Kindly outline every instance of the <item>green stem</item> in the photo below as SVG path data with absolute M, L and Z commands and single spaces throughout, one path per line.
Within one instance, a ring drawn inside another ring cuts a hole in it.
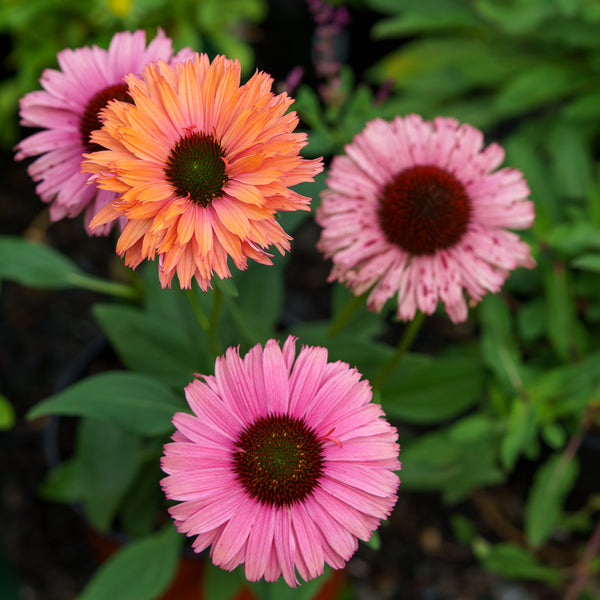
M 186 295 L 192 310 L 198 321 L 200 325 L 205 332 L 208 332 L 210 327 L 210 323 L 193 289 L 186 289 Z
M 134 300 L 139 299 L 139 291 L 132 286 L 122 284 L 104 279 L 76 274 L 72 274 L 70 278 L 71 283 L 77 287 L 125 299 Z
M 386 364 L 372 381 L 373 388 L 379 388 L 385 379 L 390 375 L 414 340 L 424 320 L 425 314 L 417 310 L 414 320 L 407 325 L 402 337 L 399 342 L 395 353 L 388 363 Z
M 216 357 L 222 354 L 221 344 L 220 344 L 217 331 L 217 327 L 219 319 L 223 306 L 223 293 L 219 286 L 215 286 L 213 306 L 209 326 L 209 342 L 212 350 Z
M 337 315 L 330 325 L 328 331 L 328 335 L 332 337 L 338 334 L 343 330 L 357 310 L 365 301 L 366 294 L 358 296 L 353 296 L 344 307 L 342 311 Z
M 209 320 L 199 301 L 194 289 L 186 289 L 186 294 L 191 308 L 198 322 L 207 335 L 210 347 L 215 357 L 222 353 L 217 333 L 217 326 L 223 303 L 223 298 L 222 291 L 215 285 L 213 296 L 213 306 Z

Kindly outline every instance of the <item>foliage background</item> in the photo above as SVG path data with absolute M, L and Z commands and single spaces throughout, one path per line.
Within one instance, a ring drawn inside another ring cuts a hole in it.
M 426 118 L 449 115 L 483 129 L 487 143 L 498 140 L 507 150 L 506 164 L 521 169 L 530 183 L 537 223 L 522 236 L 532 245 L 538 268 L 513 273 L 500 295 L 487 297 L 463 325 L 453 326 L 441 312 L 426 321 L 411 349 L 375 396 L 400 429 L 404 466 L 399 506 L 381 534 L 382 549 L 362 547 L 352 566 L 357 592 L 412 598 L 432 589 L 446 598 L 466 589 L 466 574 L 483 573 L 479 590 L 471 575 L 472 595 L 504 593 L 506 582 L 516 581 L 523 597 L 558 597 L 583 587 L 581 598 L 597 598 L 599 493 L 598 483 L 600 380 L 600 187 L 598 163 L 600 117 L 600 5 L 594 0 L 371 0 L 334 4 L 348 8 L 351 22 L 331 31 L 312 22 L 308 3 L 253 0 L 113 1 L 76 2 L 4 0 L 0 6 L 0 28 L 7 51 L 0 91 L 1 138 L 5 149 L 7 184 L 2 194 L 3 233 L 49 242 L 70 258 L 69 264 L 57 264 L 52 280 L 77 289 L 49 292 L 26 249 L 11 257 L 14 246 L 0 246 L 1 303 L 7 332 L 0 392 L 12 403 L 19 419 L 5 438 L 16 465 L 24 452 L 10 445 L 24 427 L 31 444 L 36 434 L 22 417 L 33 404 L 52 393 L 51 379 L 102 329 L 124 363 L 138 377 L 154 376 L 157 385 L 176 390 L 197 370 L 210 372 L 201 331 L 182 337 L 171 332 L 181 330 L 182 296 L 158 294 L 152 269 L 142 272 L 143 305 L 101 304 L 88 277 L 123 278 L 110 241 L 83 239 L 79 222 L 48 225 L 23 171 L 11 163 L 10 148 L 19 137 L 15 100 L 36 86 L 41 69 L 55 66 L 59 49 L 93 43 L 105 45 L 116 30 L 144 27 L 151 37 L 159 24 L 181 46 L 239 57 L 249 74 L 255 66 L 273 73 L 279 87 L 296 64 L 305 68 L 294 106 L 310 136 L 306 156 L 334 156 L 369 119 L 418 112 Z M 303 343 L 326 345 L 332 357 L 348 361 L 371 379 L 394 354 L 394 346 L 406 330 L 387 313 L 377 317 L 361 307 L 338 335 L 330 335 L 330 319 L 340 319 L 350 298 L 347 290 L 325 284 L 328 266 L 313 249 L 318 232 L 309 215 L 286 215 L 286 229 L 297 239 L 292 254 L 269 268 L 253 267 L 222 286 L 225 302 L 218 315 L 221 343 L 248 345 L 293 331 Z M 160 448 L 139 447 L 135 465 L 123 465 L 123 484 L 112 499 L 102 496 L 106 481 L 101 478 L 83 496 L 58 477 L 44 481 L 46 497 L 80 501 L 97 529 L 108 529 L 139 467 Z M 44 330 L 43 314 L 49 304 L 61 314 L 62 331 Z M 96 422 L 86 440 L 120 435 L 114 421 L 106 432 Z M 302 190 L 317 203 L 324 176 Z M 208 293 L 197 297 L 209 314 L 216 308 L 214 296 Z M 8 531 L 7 553 L 22 533 Z M 29 339 L 15 339 L 20 318 Z M 79 456 L 93 457 L 97 451 L 83 445 Z M 124 521 L 136 511 L 130 506 L 119 516 Z M 327 60 L 335 64 L 328 75 L 321 68 Z M 43 338 L 52 349 L 34 347 Z M 52 367 L 31 355 L 39 351 Z

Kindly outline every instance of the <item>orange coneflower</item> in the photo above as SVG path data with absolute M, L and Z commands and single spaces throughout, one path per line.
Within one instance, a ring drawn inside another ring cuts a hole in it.
M 159 258 L 159 275 L 162 287 L 169 286 L 176 273 L 182 288 L 189 288 L 193 277 L 205 291 L 214 272 L 221 278 L 229 277 L 228 256 L 238 269 L 246 269 L 248 257 L 263 264 L 271 264 L 267 248 L 274 245 L 282 254 L 289 248 L 290 238 L 276 221 L 276 211 L 307 210 L 311 200 L 289 189 L 292 185 L 309 180 L 323 169 L 321 159 L 307 160 L 298 155 L 307 142 L 305 133 L 293 133 L 298 121 L 296 114 L 287 110 L 293 100 L 285 94 L 275 95 L 271 92 L 272 78 L 264 72 L 257 72 L 244 84 L 240 86 L 240 63 L 218 55 L 211 63 L 205 54 L 196 54 L 192 60 L 169 66 L 162 60 L 147 66 L 141 75 L 126 78 L 132 103 L 114 101 L 103 112 L 104 127 L 93 135 L 93 141 L 109 149 L 87 155 L 82 167 L 101 188 L 115 191 L 120 195 L 96 215 L 90 226 L 97 227 L 125 215 L 127 221 L 117 245 L 117 251 L 134 268 L 145 258 Z

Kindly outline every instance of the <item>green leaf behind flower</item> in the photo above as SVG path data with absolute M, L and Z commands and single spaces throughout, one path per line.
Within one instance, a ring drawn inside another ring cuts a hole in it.
M 169 524 L 157 533 L 141 538 L 126 545 L 101 566 L 77 600 L 112 600 L 128 598 L 132 600 L 152 600 L 158 597 L 168 586 L 175 573 L 182 539 L 173 526 Z
M 101 419 L 134 434 L 152 436 L 168 433 L 173 428 L 171 421 L 174 412 L 185 409 L 185 402 L 164 384 L 149 376 L 135 373 L 116 371 L 91 376 L 48 398 L 36 405 L 27 415 L 31 419 L 52 414 L 94 417 Z
M 0 281 L 4 279 L 12 280 L 22 285 L 38 288 L 56 289 L 69 288 L 81 288 L 129 298 L 135 298 L 137 294 L 133 288 L 87 274 L 71 260 L 52 247 L 31 242 L 22 238 L 3 235 L 0 239 Z
M 579 469 L 575 459 L 567 460 L 560 454 L 555 454 L 541 467 L 536 474 L 528 499 L 525 512 L 525 531 L 529 542 L 533 547 L 538 547 L 548 539 L 561 517 L 563 503 L 575 482 Z
M 415 354 L 406 354 L 392 374 L 381 386 L 381 403 L 388 417 L 416 423 L 434 423 L 456 416 L 474 404 L 480 398 L 483 391 L 484 375 L 483 366 L 480 357 L 438 357 L 434 358 Z
M 194 374 L 202 369 L 204 365 L 202 356 L 203 340 L 191 337 L 189 328 L 177 327 L 173 319 L 165 318 L 160 315 L 134 307 L 114 304 L 100 304 L 93 307 L 94 316 L 124 364 L 133 371 L 153 376 L 167 384 L 182 387 L 192 380 Z

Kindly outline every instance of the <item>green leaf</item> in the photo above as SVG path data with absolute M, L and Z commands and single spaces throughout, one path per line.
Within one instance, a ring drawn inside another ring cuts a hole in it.
M 98 419 L 83 419 L 79 424 L 77 437 L 76 460 L 78 464 L 82 495 L 81 499 L 86 515 L 93 526 L 100 531 L 106 531 L 110 528 L 120 504 L 136 475 L 141 459 L 141 444 L 138 438 Z
M 141 266 L 136 270 L 141 272 L 141 282 L 143 286 L 144 307 L 150 313 L 171 324 L 173 328 L 188 330 L 191 337 L 195 339 L 201 337 L 203 333 L 193 313 L 190 309 L 189 300 L 186 296 L 186 291 L 175 286 L 170 289 L 164 289 L 160 286 L 157 261 L 151 261 Z
M 462 444 L 478 443 L 480 440 L 484 440 L 493 434 L 495 427 L 489 417 L 483 414 L 472 414 L 454 423 L 452 427 L 448 429 L 448 436 L 451 442 Z
M 578 474 L 578 465 L 575 458 L 566 461 L 561 454 L 554 454 L 537 470 L 528 498 L 525 510 L 525 533 L 530 544 L 534 547 L 538 547 L 548 539 L 561 518 L 563 503 L 575 482 Z
M 10 402 L 4 396 L 0 394 L 0 430 L 6 430 L 10 429 L 14 426 L 16 419 L 14 410 Z
M 57 502 L 74 503 L 82 500 L 84 493 L 81 464 L 77 457 L 73 457 L 60 463 L 51 469 L 48 473 L 40 489 L 40 494 L 45 498 Z
M 552 158 L 552 167 L 551 172 L 554 177 L 554 186 L 560 196 L 570 198 L 584 198 L 589 190 L 592 178 L 592 158 L 593 154 L 590 148 L 584 131 L 579 127 L 558 121 L 549 134 L 547 140 L 547 148 Z
M 275 265 L 264 265 L 256 263 L 249 263 L 247 270 L 234 273 L 234 281 L 239 291 L 239 297 L 234 299 L 226 297 L 227 306 L 238 332 L 244 337 L 249 344 L 254 345 L 275 336 L 275 329 L 280 319 L 284 301 L 283 276 L 283 265 L 280 260 L 275 259 Z
M 5 279 L 13 280 L 22 285 L 38 288 L 56 289 L 77 287 L 130 298 L 136 297 L 136 292 L 129 287 L 89 275 L 82 270 L 72 261 L 55 249 L 47 246 L 31 242 L 20 237 L 2 236 L 0 240 L 0 280 Z
M 541 432 L 544 440 L 550 447 L 556 450 L 564 448 L 567 440 L 567 435 L 564 428 L 559 423 L 546 423 L 543 427 Z
M 379 551 L 381 547 L 381 538 L 377 529 L 372 534 L 370 539 L 363 543 L 368 547 L 374 551 Z
M 51 247 L 31 242 L 22 238 L 5 236 L 0 238 L 0 279 L 10 279 L 27 286 L 42 288 L 56 288 L 73 287 L 81 277 L 88 277 L 76 264 L 58 251 Z
M 337 323 L 340 318 L 343 320 L 339 322 L 340 332 L 351 332 L 356 337 L 373 338 L 381 332 L 383 324 L 381 315 L 367 309 L 366 296 L 356 297 L 346 286 L 340 285 L 335 285 L 332 291 L 332 297 L 331 304 L 332 316 L 331 320 L 333 324 Z M 329 331 L 333 330 L 330 324 Z
M 142 536 L 152 533 L 156 527 L 157 518 L 160 514 L 160 510 L 164 507 L 164 494 L 159 484 L 160 479 L 165 475 L 160 468 L 160 453 L 153 453 L 141 468 L 127 491 L 119 509 L 118 515 L 120 527 L 125 534 L 134 537 Z
M 262 579 L 257 582 L 249 582 L 250 587 L 259 600 L 310 600 L 316 597 L 319 589 L 324 583 L 330 572 L 327 568 L 323 575 L 315 579 L 305 582 L 295 588 L 290 587 L 281 577 L 276 583 L 269 583 Z
M 443 421 L 462 413 L 480 398 L 483 390 L 484 376 L 483 365 L 479 357 L 446 357 L 433 358 L 407 353 L 392 374 L 381 386 L 381 403 L 388 417 L 416 423 L 433 423 Z
M 541 297 L 534 298 L 523 304 L 519 309 L 517 315 L 517 326 L 519 335 L 522 340 L 526 342 L 531 342 L 539 339 L 543 337 L 546 331 L 547 321 L 546 306 L 545 299 Z
M 296 91 L 295 98 L 294 108 L 302 120 L 313 129 L 317 129 L 324 127 L 324 123 L 320 101 L 316 93 L 308 85 L 300 85 Z
M 581 253 L 592 248 L 600 248 L 600 229 L 592 222 L 588 220 L 578 220 L 580 221 L 561 222 L 552 227 L 544 236 L 543 242 L 561 254 L 565 258 L 578 257 Z
M 450 427 L 421 436 L 403 445 L 402 458 L 403 465 L 402 476 L 402 486 L 404 490 L 431 491 L 441 491 L 446 502 L 453 503 L 464 499 L 472 489 L 479 486 L 496 484 L 502 481 L 504 476 L 497 465 L 497 427 L 493 420 L 482 415 L 474 415 L 465 418 Z
M 551 264 L 546 263 L 540 264 L 548 306 L 548 314 L 552 316 L 547 325 L 548 338 L 560 359 L 567 362 L 580 350 L 577 335 L 580 329 L 577 320 L 577 310 L 571 282 L 572 275 L 561 261 L 556 261 Z
M 535 226 L 536 230 L 544 231 L 549 226 L 560 221 L 562 217 L 562 211 L 558 196 L 552 182 L 552 177 L 547 161 L 542 160 L 540 149 L 533 142 L 529 130 L 523 127 L 504 141 L 506 153 L 506 164 L 516 165 L 522 171 L 532 190 L 532 199 L 535 203 L 536 213 Z
M 133 371 L 152 375 L 168 384 L 179 387 L 184 387 L 202 367 L 203 342 L 201 338 L 192 339 L 187 328 L 175 327 L 173 321 L 152 313 L 133 307 L 114 304 L 98 304 L 93 307 L 93 314 L 115 350 L 124 364 Z
M 434 37 L 429 36 L 404 43 L 398 50 L 390 52 L 369 71 L 369 75 L 381 83 L 387 80 L 392 80 L 396 89 L 400 89 L 419 98 L 424 98 L 425 105 L 439 110 L 429 117 L 439 113 L 440 104 L 445 105 L 448 100 L 466 96 L 472 90 L 480 90 L 496 86 L 512 75 L 517 74 L 530 65 L 530 61 L 512 47 L 504 46 L 499 48 L 490 43 L 487 38 L 446 36 Z M 490 106 L 491 102 L 488 101 L 488 114 L 499 116 Z M 502 53 L 502 60 L 498 60 L 498 53 Z
M 514 399 L 511 408 L 506 425 L 506 431 L 501 442 L 500 455 L 503 466 L 507 471 L 512 469 L 518 457 L 522 454 L 523 450 L 536 437 L 537 431 L 537 421 L 535 409 L 530 403 L 524 401 L 519 397 Z
M 237 595 L 243 585 L 247 584 L 243 569 L 240 567 L 231 572 L 226 571 L 214 565 L 208 560 L 205 567 L 205 573 L 204 598 L 212 600 L 233 600 Z
M 600 273 L 600 254 L 596 253 L 586 253 L 579 256 L 570 261 L 569 266 L 573 268 L 591 271 L 596 273 Z
M 518 115 L 537 108 L 547 103 L 554 102 L 568 95 L 579 83 L 579 79 L 565 66 L 548 62 L 542 62 L 537 65 L 533 64 L 524 72 L 515 75 L 500 89 L 495 98 L 491 108 L 505 117 Z
M 343 108 L 343 121 L 341 124 L 342 132 L 351 138 L 364 127 L 365 122 L 376 116 L 376 110 L 374 106 L 374 102 L 373 93 L 369 87 L 361 84 L 355 89 L 346 102 Z
M 520 351 L 513 334 L 512 319 L 507 307 L 500 296 L 488 294 L 478 306 L 481 327 L 482 325 L 481 342 L 483 359 L 488 366 L 507 390 L 511 392 L 519 392 L 523 386 L 523 366 L 521 362 Z
M 128 432 L 140 435 L 153 436 L 164 434 L 172 431 L 171 419 L 174 413 L 185 408 L 184 400 L 178 397 L 165 385 L 150 376 L 127 372 L 114 371 L 93 375 L 44 400 L 34 407 L 27 415 L 30 419 L 52 414 L 78 416 L 97 417 L 115 425 Z
M 332 362 L 338 360 L 348 363 L 352 367 L 356 367 L 366 379 L 373 379 L 382 367 L 393 355 L 393 348 L 385 344 L 368 340 L 362 336 L 358 337 L 351 333 L 343 333 L 334 337 L 328 335 L 329 322 L 308 322 L 296 325 L 291 328 L 291 333 L 299 338 L 302 344 L 325 347 L 328 351 L 328 360 Z
M 600 353 L 590 355 L 581 361 L 563 366 L 551 368 L 547 368 L 528 383 L 525 389 L 525 395 L 536 408 L 541 422 L 546 423 L 565 418 L 580 420 L 583 412 L 590 403 L 590 398 L 596 397 L 598 387 L 600 383 Z
M 453 513 L 450 519 L 451 524 L 454 535 L 460 544 L 470 544 L 474 539 L 477 533 L 476 527 L 471 519 L 459 513 Z
M 552 585 L 558 585 L 561 580 L 561 575 L 559 570 L 543 564 L 527 550 L 508 543 L 499 543 L 492 547 L 474 544 L 474 550 L 486 570 L 498 573 L 507 578 L 517 580 L 529 580 L 542 581 Z
M 114 600 L 118 599 L 139 600 L 152 600 L 158 597 L 167 587 L 175 574 L 181 545 L 181 537 L 170 523 L 157 533 L 131 542 L 122 548 L 101 566 L 77 600 Z
M 551 2 L 536 0 L 529 0 L 526 2 L 519 2 L 499 3 L 492 0 L 477 0 L 475 3 L 475 9 L 483 18 L 494 22 L 503 29 L 512 34 L 522 34 L 534 31 L 540 26 L 542 21 L 552 14 L 553 7 Z
M 594 88 L 587 93 L 578 94 L 574 99 L 566 104 L 563 113 L 566 119 L 575 121 L 588 122 L 600 119 L 600 92 Z
M 433 2 L 429 1 L 415 6 L 413 10 L 403 7 L 402 12 L 397 10 L 400 14 L 394 18 L 381 20 L 374 25 L 372 35 L 377 39 L 393 37 L 402 37 L 422 33 L 455 28 L 477 27 L 481 25 L 467 5 L 458 4 L 452 0 L 437 1 Z M 428 4 L 436 8 L 427 8 Z

